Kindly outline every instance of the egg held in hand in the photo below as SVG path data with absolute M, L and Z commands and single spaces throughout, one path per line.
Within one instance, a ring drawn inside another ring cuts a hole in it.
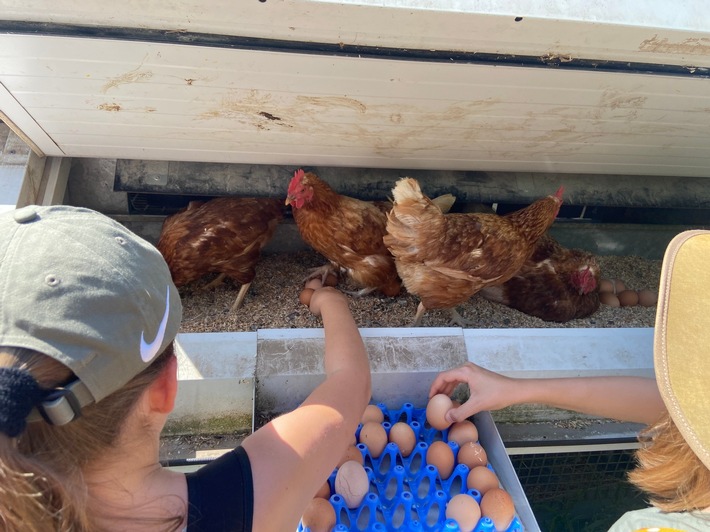
M 310 288 L 306 288 L 301 291 L 301 292 L 299 296 L 299 301 L 304 305 L 308 307 L 310 305 L 310 301 L 312 296 L 314 292 L 314 290 Z
M 444 430 L 452 424 L 446 420 L 445 415 L 453 406 L 452 400 L 446 394 L 436 394 L 428 401 L 426 409 L 426 419 L 430 426 L 438 430 Z

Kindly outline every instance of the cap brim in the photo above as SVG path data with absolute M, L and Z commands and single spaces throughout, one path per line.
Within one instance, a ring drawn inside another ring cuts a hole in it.
M 691 448 L 706 466 L 710 468 L 710 355 L 710 231 L 697 231 L 682 232 L 671 241 L 665 255 L 661 274 L 654 341 L 654 363 L 657 382 L 665 404 L 674 422 Z

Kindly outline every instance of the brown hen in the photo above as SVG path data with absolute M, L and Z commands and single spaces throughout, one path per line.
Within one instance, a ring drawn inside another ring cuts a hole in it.
M 356 294 L 361 296 L 377 290 L 388 296 L 395 296 L 400 293 L 401 284 L 392 257 L 381 239 L 385 233 L 386 213 L 390 207 L 386 202 L 369 202 L 339 194 L 314 174 L 298 170 L 289 184 L 286 205 L 291 205 L 294 218 L 303 240 L 330 262 L 331 268 L 336 274 L 343 270 L 362 289 Z
M 462 326 L 471 324 L 459 315 L 455 308 L 486 286 L 504 283 L 516 273 L 533 252 L 537 241 L 553 223 L 561 205 L 562 187 L 553 195 L 539 200 L 525 208 L 505 216 L 481 213 L 465 213 L 443 214 L 422 192 L 417 181 L 409 177 L 399 180 L 393 190 L 394 205 L 388 216 L 385 244 L 395 258 L 396 268 L 407 290 L 421 299 L 412 325 L 419 325 L 426 309 L 451 309 L 452 321 Z
M 351 295 L 362 296 L 377 290 L 388 296 L 395 296 L 399 294 L 401 286 L 393 258 L 383 242 L 388 213 L 392 206 L 390 201 L 364 201 L 337 193 L 325 182 L 313 173 L 297 170 L 289 183 L 286 204 L 291 205 L 294 218 L 303 240 L 331 263 L 313 273 L 324 277 L 332 271 L 336 275 L 344 271 L 361 290 Z M 435 199 L 436 208 L 447 211 L 455 200 L 454 196 L 448 194 Z
M 533 253 L 516 274 L 502 285 L 483 288 L 480 293 L 485 298 L 547 321 L 564 322 L 574 319 L 584 318 L 596 312 L 600 305 L 598 286 L 600 278 L 600 268 L 594 256 L 590 253 L 582 250 L 565 248 L 548 235 L 544 235 L 537 243 Z
M 157 246 L 168 264 L 174 283 L 179 287 L 194 281 L 209 273 L 221 274 L 204 288 L 213 287 L 222 282 L 225 276 L 242 285 L 231 309 L 233 311 L 240 307 L 256 272 L 255 267 L 260 257 L 262 248 L 272 237 L 277 226 L 283 215 L 282 200 L 274 198 L 248 198 L 222 197 L 203 202 L 194 200 L 185 209 L 165 218 Z

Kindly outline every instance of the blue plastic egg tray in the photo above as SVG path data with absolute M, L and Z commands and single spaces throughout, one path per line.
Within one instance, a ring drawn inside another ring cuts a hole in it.
M 334 492 L 337 469 L 333 471 L 328 480 L 332 495 L 329 500 L 336 511 L 336 524 L 332 532 L 356 531 L 361 532 L 459 532 L 460 528 L 455 520 L 445 518 L 446 505 L 453 496 L 466 492 L 480 503 L 482 495 L 475 490 L 468 490 L 466 484 L 469 468 L 464 464 L 456 464 L 452 473 L 446 480 L 441 478 L 435 465 L 426 463 L 426 456 L 430 443 L 439 440 L 447 442 L 456 456 L 458 452 L 458 443 L 448 441 L 448 429 L 442 431 L 434 429 L 426 424 L 426 411 L 415 407 L 410 403 L 405 403 L 400 410 L 390 410 L 383 404 L 377 404 L 384 416 L 383 426 L 388 434 L 392 425 L 400 421 L 408 423 L 415 433 L 417 443 L 409 456 L 403 457 L 395 443 L 388 443 L 380 456 L 374 459 L 365 444 L 356 444 L 363 456 L 364 467 L 370 482 L 370 490 L 358 508 L 348 508 L 342 496 Z M 488 517 L 481 517 L 473 532 L 496 532 L 493 523 Z M 506 532 L 523 532 L 523 526 L 516 515 Z M 304 528 L 299 524 L 297 532 L 311 532 L 309 528 Z M 358 438 L 361 425 L 357 428 L 356 435 Z

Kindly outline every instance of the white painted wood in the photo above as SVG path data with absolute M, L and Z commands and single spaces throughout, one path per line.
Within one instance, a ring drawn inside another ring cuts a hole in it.
M 33 149 L 38 156 L 53 155 L 62 155 L 61 150 L 27 111 L 22 106 L 15 98 L 7 88 L 3 86 L 0 78 L 0 118 L 19 136 Z
M 239 50 L 121 41 L 0 34 L 0 81 L 16 104 L 5 112 L 14 120 L 14 111 L 37 124 L 58 150 L 69 156 L 294 165 L 318 165 L 420 169 L 603 173 L 646 175 L 710 176 L 710 79 L 549 69 L 436 63 Z
M 4 212 L 33 203 L 37 203 L 42 183 L 42 175 L 44 168 L 45 158 L 39 156 L 30 150 L 29 146 L 13 130 L 6 134 L 8 125 L 0 124 L 3 129 L 3 137 L 5 141 L 0 152 L 0 212 Z
M 50 157 L 46 159 L 44 171 L 42 178 L 41 198 L 37 203 L 43 205 L 52 205 L 63 204 L 65 196 L 71 162 L 71 158 L 55 157 Z
M 150 28 L 180 32 L 196 32 L 303 41 L 431 50 L 455 50 L 550 57 L 649 62 L 679 65 L 710 66 L 710 16 L 704 1 L 698 0 L 671 3 L 653 0 L 640 4 L 636 1 L 596 2 L 573 0 L 567 2 L 484 0 L 279 0 L 237 2 L 226 0 L 164 0 L 146 5 L 135 0 L 119 3 L 106 0 L 87 2 L 80 0 L 3 0 L 2 19 L 137 28 Z

